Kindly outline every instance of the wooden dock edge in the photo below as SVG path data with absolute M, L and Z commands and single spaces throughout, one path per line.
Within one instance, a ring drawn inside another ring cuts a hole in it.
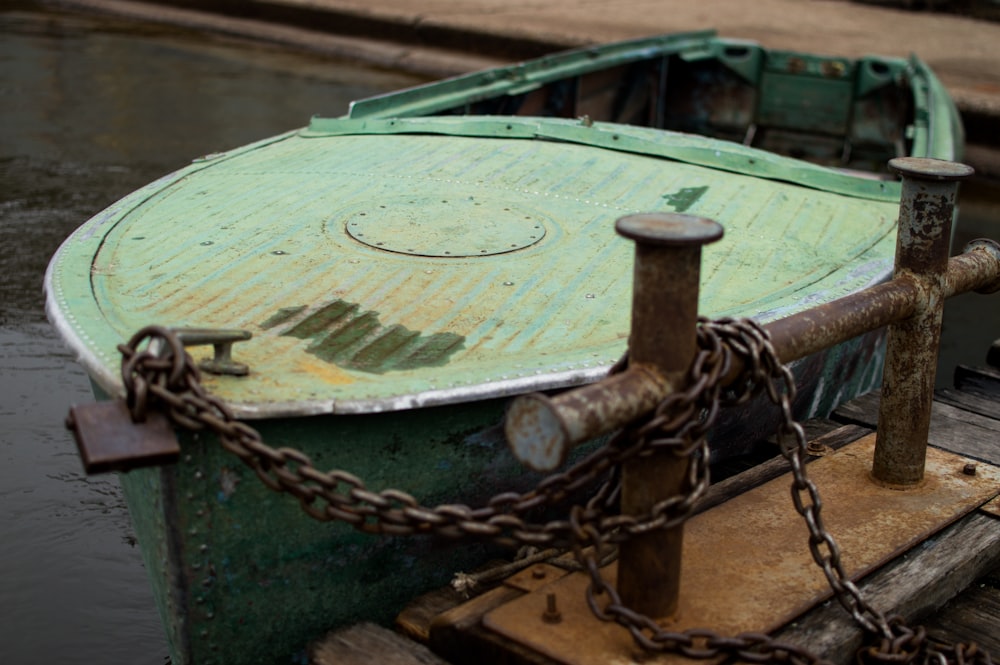
M 980 646 L 995 655 L 1000 653 L 1000 637 L 993 628 L 1000 623 L 1000 517 L 977 509 L 862 580 L 858 587 L 874 606 L 887 614 L 900 614 L 913 626 L 924 621 L 932 637 L 947 641 L 970 631 Z M 437 618 L 446 613 L 454 615 L 462 600 L 453 591 L 442 589 L 415 600 L 400 616 L 396 624 L 411 638 L 428 642 L 428 647 L 383 627 L 363 624 L 336 631 L 312 646 L 310 663 L 321 665 L 381 662 L 393 665 L 481 665 L 484 652 L 496 656 L 501 663 L 547 663 L 545 658 L 528 658 L 516 648 L 501 655 L 500 639 L 492 639 L 476 618 L 496 605 L 486 596 L 462 613 L 461 627 L 442 629 Z M 994 396 L 950 390 L 940 391 L 933 410 L 931 444 L 1000 467 L 1000 409 Z M 852 662 L 866 635 L 836 601 L 825 602 L 774 634 L 775 638 L 817 651 L 836 664 Z M 877 420 L 879 393 L 873 392 L 842 405 L 829 419 L 812 423 L 813 441 L 834 450 L 869 433 Z M 699 508 L 706 509 L 784 473 L 788 465 L 779 457 L 753 467 L 712 486 Z M 485 595 L 510 597 L 512 591 L 501 587 Z M 481 649 L 470 648 L 476 640 L 482 640 Z M 440 651 L 447 660 L 431 651 Z

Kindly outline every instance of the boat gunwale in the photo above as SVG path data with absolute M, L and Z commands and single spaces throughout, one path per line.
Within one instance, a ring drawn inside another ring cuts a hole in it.
M 554 81 L 643 60 L 681 54 L 692 58 L 706 53 L 715 58 L 733 48 L 749 48 L 781 58 L 817 57 L 814 53 L 768 48 L 753 40 L 720 37 L 714 29 L 666 34 L 576 48 L 505 66 L 460 75 L 352 102 L 344 119 L 401 118 L 426 117 L 454 107 L 460 101 L 468 103 L 505 95 L 517 94 Z M 870 54 L 852 57 L 825 54 L 818 57 L 855 63 L 875 62 L 889 67 L 891 75 L 905 74 L 914 103 L 910 156 L 961 160 L 964 132 L 957 111 L 945 87 L 926 63 L 914 53 L 907 58 Z M 322 116 L 314 116 L 313 122 L 330 120 Z
M 749 40 L 719 39 L 715 30 L 704 30 L 660 35 L 572 49 L 504 66 L 459 75 L 432 82 L 355 101 L 350 104 L 346 117 L 354 119 L 377 117 L 388 117 L 383 112 L 391 109 L 393 117 L 410 117 L 432 113 L 453 106 L 453 100 L 476 101 L 523 88 L 527 85 L 538 85 L 623 64 L 689 50 L 704 49 L 713 42 L 731 45 L 757 45 Z
M 572 119 L 529 116 L 477 116 L 439 116 L 404 118 L 369 118 L 358 120 L 343 118 L 314 118 L 309 127 L 298 132 L 304 138 L 319 138 L 354 135 L 417 134 L 484 138 L 558 141 L 678 162 L 741 175 L 794 185 L 825 192 L 876 201 L 897 201 L 901 191 L 900 181 L 876 179 L 724 140 L 694 134 L 608 122 L 583 122 Z M 660 138 L 680 140 L 684 144 L 672 143 Z

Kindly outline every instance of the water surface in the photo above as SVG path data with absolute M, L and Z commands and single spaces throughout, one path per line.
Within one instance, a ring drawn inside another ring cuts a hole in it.
M 85 478 L 64 421 L 69 404 L 91 400 L 89 381 L 45 320 L 41 279 L 50 256 L 73 229 L 120 197 L 203 154 L 237 146 L 306 124 L 313 113 L 342 114 L 353 99 L 416 83 L 412 77 L 288 53 L 245 42 L 219 40 L 117 20 L 38 11 L 28 4 L 0 8 L 0 311 L 0 531 L 0 662 L 7 664 L 163 665 L 168 650 L 115 477 Z

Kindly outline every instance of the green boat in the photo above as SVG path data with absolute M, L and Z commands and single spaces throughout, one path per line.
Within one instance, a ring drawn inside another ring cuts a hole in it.
M 623 353 L 628 336 L 632 245 L 612 231 L 615 219 L 638 212 L 681 212 L 715 219 L 725 227 L 725 239 L 705 248 L 700 311 L 709 316 L 753 316 L 764 323 L 884 281 L 891 273 L 900 187 L 884 165 L 900 154 L 957 160 L 963 136 L 954 106 L 937 79 L 919 59 L 843 58 L 781 52 L 699 31 L 577 50 L 355 102 L 346 117 L 312 119 L 309 126 L 221 154 L 208 155 L 128 196 L 81 226 L 56 252 L 45 279 L 49 317 L 89 373 L 99 397 L 122 395 L 119 345 L 145 325 L 247 331 L 253 338 L 234 344 L 232 359 L 249 367 L 248 375 L 205 374 L 205 386 L 261 431 L 267 444 L 302 449 L 319 467 L 348 469 L 375 490 L 398 486 L 428 505 L 459 502 L 477 506 L 501 490 L 524 490 L 539 481 L 508 453 L 499 424 L 510 396 L 597 381 Z M 481 562 L 489 553 L 484 545 L 358 534 L 346 524 L 314 523 L 289 496 L 273 493 L 210 435 L 182 431 L 178 462 L 132 470 L 120 476 L 176 665 L 289 662 L 326 629 L 361 620 L 388 621 L 412 597 Z M 825 415 L 839 403 L 878 384 L 883 350 L 875 334 L 798 363 L 799 417 Z M 725 424 L 711 445 L 717 458 L 744 453 L 771 424 L 763 415 Z M 211 348 L 192 347 L 195 357 L 211 356 Z

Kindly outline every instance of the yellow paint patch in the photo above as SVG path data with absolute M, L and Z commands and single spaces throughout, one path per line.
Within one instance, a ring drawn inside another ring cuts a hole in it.
M 315 360 L 311 357 L 303 357 L 298 359 L 295 365 L 297 371 L 310 374 L 320 380 L 327 384 L 336 385 L 345 385 L 355 382 L 355 378 L 334 364 L 323 362 L 310 362 L 310 360 Z

